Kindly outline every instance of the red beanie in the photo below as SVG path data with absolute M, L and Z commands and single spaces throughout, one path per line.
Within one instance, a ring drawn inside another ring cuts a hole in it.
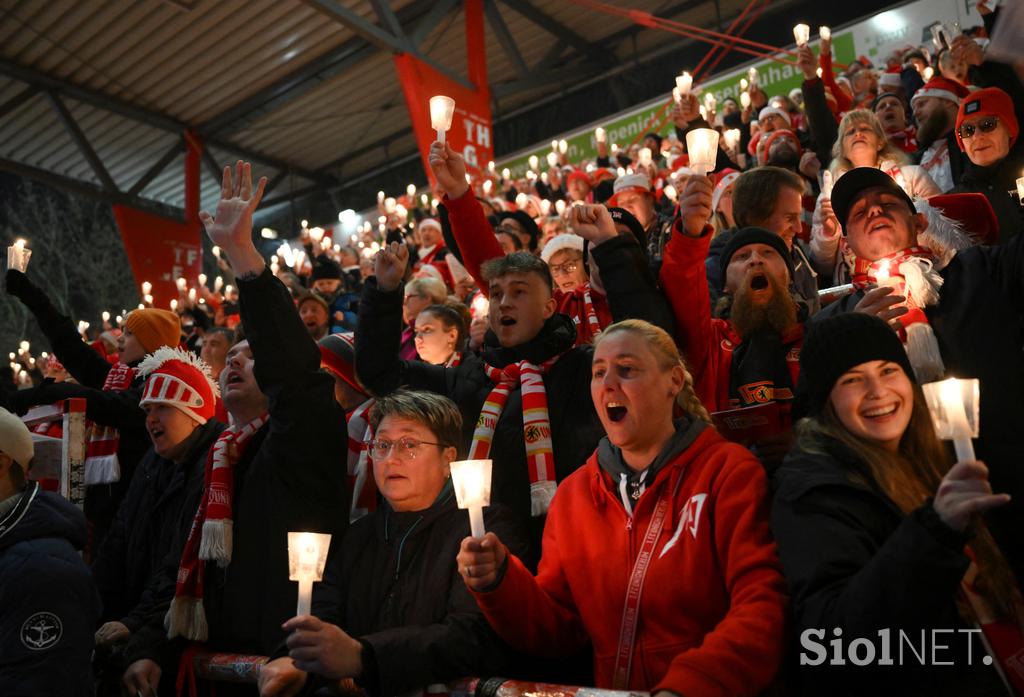
M 584 171 L 578 168 L 572 170 L 567 177 L 567 185 L 573 181 L 576 180 L 582 181 L 586 183 L 588 187 L 592 187 L 592 183 L 588 174 Z
M 796 148 L 797 156 L 802 156 L 803 152 L 798 137 L 792 131 L 784 129 L 780 129 L 767 134 L 762 154 L 766 163 L 770 153 L 770 149 L 774 141 L 781 138 L 785 138 L 790 140 L 795 144 Z
M 212 377 L 211 370 L 203 360 L 186 350 L 164 346 L 148 356 L 139 364 L 138 373 L 147 377 L 140 405 L 163 404 L 175 407 L 200 424 L 204 424 L 215 415 L 216 399 L 219 395 L 219 390 Z
M 960 133 L 961 124 L 968 118 L 984 116 L 995 116 L 1008 127 L 1010 135 L 1010 147 L 1014 146 L 1019 134 L 1019 126 L 1015 113 L 1012 99 L 1006 92 L 996 87 L 991 87 L 974 91 L 961 102 L 956 122 L 956 137 L 960 149 L 964 151 L 964 145 Z

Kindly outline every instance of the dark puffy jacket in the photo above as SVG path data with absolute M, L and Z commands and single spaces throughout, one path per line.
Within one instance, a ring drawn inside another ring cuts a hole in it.
M 943 524 L 929 502 L 907 515 L 865 479 L 854 455 L 832 443 L 823 454 L 794 451 L 773 476 L 772 526 L 790 593 L 798 645 L 794 654 L 816 662 L 827 651 L 823 665 L 801 665 L 794 674 L 793 695 L 896 695 L 947 696 L 1004 694 L 996 671 L 983 665 L 984 649 L 958 614 L 956 598 L 970 559 L 964 554 L 965 537 Z M 893 666 L 856 666 L 848 661 L 850 642 L 862 637 L 872 642 L 879 660 L 883 650 L 879 630 L 890 629 Z M 835 629 L 841 630 L 845 666 L 830 666 Z M 922 667 L 905 642 L 901 645 L 901 630 L 920 654 L 922 630 L 927 638 L 927 666 Z M 936 661 L 952 661 L 956 665 L 931 664 L 932 630 L 948 630 L 935 636 L 935 643 L 949 648 L 936 651 Z
M 482 406 L 495 385 L 484 371 L 483 362 L 499 368 L 524 359 L 538 365 L 555 356 L 562 355 L 544 376 L 557 481 L 561 481 L 585 462 L 604 433 L 590 397 L 592 345 L 580 345 L 573 348 L 577 330 L 567 315 L 554 314 L 533 340 L 512 348 L 486 346 L 480 358 L 467 353 L 459 366 L 447 368 L 418 361 L 401 361 L 398 357 L 403 296 L 401 288 L 388 292 L 379 290 L 373 277 L 364 286 L 360 312 L 360 329 L 356 336 L 356 370 L 359 381 L 377 395 L 386 395 L 401 386 L 432 391 L 449 397 L 458 405 L 463 417 L 463 439 L 460 450 L 467 453 Z M 510 394 L 496 426 L 490 455 L 493 460 L 492 502 L 507 505 L 525 520 L 531 517 L 530 486 L 524 437 L 521 390 L 517 387 Z M 543 521 L 539 517 L 531 522 L 535 540 L 539 542 Z
M 113 521 L 120 503 L 127 493 L 135 467 L 150 446 L 150 440 L 145 428 L 145 413 L 139 405 L 144 379 L 137 377 L 128 390 L 103 392 L 102 388 L 112 365 L 85 343 L 72 319 L 58 311 L 44 292 L 30 281 L 25 274 L 15 270 L 7 270 L 6 285 L 8 292 L 18 298 L 32 313 L 50 344 L 53 353 L 78 383 L 46 381 L 38 387 L 13 394 L 11 410 L 23 414 L 30 406 L 51 404 L 69 398 L 85 398 L 87 402 L 86 418 L 102 425 L 116 427 L 119 433 L 118 458 L 121 470 L 120 480 L 114 484 L 89 486 L 86 492 L 85 511 L 90 527 L 89 551 L 95 552 Z
M 1016 180 L 1024 170 L 1024 140 L 1018 140 L 1006 158 L 989 167 L 980 167 L 969 162 L 958 184 L 954 189 L 954 193 L 981 193 L 988 199 L 998 220 L 999 232 L 998 243 L 1003 244 L 1007 242 L 1020 232 L 1024 223 L 1024 207 L 1015 195 Z
M 93 576 L 103 601 L 102 621 L 119 621 L 134 632 L 149 618 L 145 613 L 151 599 L 142 597 L 156 592 L 154 579 L 168 555 L 180 558 L 182 546 L 198 505 L 208 451 L 225 426 L 215 421 L 210 421 L 196 429 L 193 442 L 180 465 L 161 457 L 151 448 L 140 462 L 127 495 L 119 508 L 117 516 L 92 565 Z
M 421 512 L 396 512 L 385 502 L 374 512 L 354 523 L 339 546 L 332 546 L 323 582 L 314 586 L 312 614 L 343 629 L 363 644 L 364 675 L 357 679 L 371 694 L 390 697 L 469 675 L 483 677 L 508 674 L 513 668 L 508 649 L 492 630 L 465 585 L 455 562 L 462 540 L 470 534 L 468 511 L 458 509 L 450 484 L 445 486 L 435 504 Z M 485 526 L 515 553 L 529 553 L 524 531 L 508 510 L 494 505 L 485 509 Z M 276 654 L 286 655 L 283 646 Z
M 1021 350 L 1024 336 L 1024 235 L 1018 235 L 1005 244 L 998 246 L 977 246 L 959 252 L 940 273 L 943 280 L 938 304 L 924 310 L 935 334 L 948 376 L 980 379 L 980 436 L 976 441 L 976 456 L 987 464 L 993 491 L 1011 494 L 1011 502 L 985 514 L 990 529 L 1017 575 L 1018 585 L 1024 585 L 1024 538 L 1020 533 L 1020 522 L 1024 517 L 1024 473 L 1020 459 L 1021 426 L 1024 422 L 1024 360 Z M 811 320 L 853 310 L 864 294 L 859 291 L 829 305 Z
M 37 484 L 29 483 L 16 506 L 0 519 L 0 695 L 7 697 L 85 697 L 93 694 L 90 662 L 100 602 L 88 569 L 77 551 L 82 549 L 86 536 L 85 517 L 77 508 L 55 494 L 41 490 Z
M 340 538 L 347 528 L 349 505 L 346 462 L 347 438 L 345 414 L 334 398 L 334 379 L 320 369 L 320 351 L 303 326 L 286 287 L 265 268 L 255 279 L 238 278 L 242 321 L 254 360 L 254 373 L 261 392 L 269 399 L 269 420 L 249 441 L 234 468 L 232 561 L 224 570 L 214 563 L 206 563 L 203 602 L 209 629 L 208 647 L 216 651 L 269 655 L 285 637 L 281 625 L 295 614 L 297 585 L 288 579 L 287 532 L 292 531 L 325 532 Z M 164 638 L 163 616 L 172 597 L 177 569 L 177 561 L 165 566 L 162 575 L 165 603 L 131 642 L 126 653 L 128 663 L 143 657 L 165 662 L 174 658 Z

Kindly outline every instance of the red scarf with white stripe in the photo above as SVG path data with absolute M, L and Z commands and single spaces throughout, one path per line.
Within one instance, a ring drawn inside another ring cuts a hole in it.
M 513 388 L 517 385 L 521 385 L 524 438 L 530 479 L 531 516 L 540 516 L 546 513 L 556 489 L 555 473 L 548 406 L 543 375 L 557 360 L 557 356 L 538 366 L 525 361 L 510 364 L 501 369 L 484 364 L 484 370 L 495 385 L 483 405 L 473 436 L 469 459 L 488 459 L 497 423 Z
M 119 431 L 114 427 L 93 423 L 89 441 L 87 445 L 85 465 L 85 485 L 107 484 L 119 481 L 121 473 L 117 452 L 119 445 Z M 127 390 L 131 385 L 135 376 L 135 369 L 123 363 L 118 363 L 112 366 L 106 377 L 102 388 L 103 392 L 117 392 Z
M 265 414 L 240 427 L 230 427 L 223 431 L 209 451 L 204 474 L 204 491 L 185 545 L 183 549 L 174 597 L 165 619 L 169 639 L 179 635 L 194 641 L 206 641 L 208 629 L 202 601 L 205 570 L 204 561 L 216 561 L 221 568 L 227 567 L 231 560 L 232 546 L 232 527 L 233 469 L 251 438 L 267 421 L 269 416 Z
M 591 294 L 592 290 L 590 284 L 588 283 L 582 286 L 583 292 L 584 310 L 590 331 L 591 337 L 591 341 L 594 341 L 602 331 L 602 329 L 594 307 Z
M 919 383 L 931 382 L 944 377 L 945 369 L 936 338 L 923 308 L 937 304 L 943 279 L 934 268 L 936 257 L 928 248 L 914 246 L 872 262 L 859 258 L 855 260 L 852 284 L 859 289 L 866 289 L 876 285 L 892 285 L 896 294 L 906 297 L 907 313 L 898 318 L 902 328 L 897 332 L 906 348 L 909 359 Z

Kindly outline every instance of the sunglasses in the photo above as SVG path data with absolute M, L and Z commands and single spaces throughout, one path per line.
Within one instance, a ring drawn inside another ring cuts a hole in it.
M 975 124 L 963 124 L 958 131 L 961 139 L 968 139 L 974 136 L 975 132 L 979 131 L 983 133 L 991 133 L 997 126 L 1000 120 L 995 117 L 988 117 L 979 121 Z

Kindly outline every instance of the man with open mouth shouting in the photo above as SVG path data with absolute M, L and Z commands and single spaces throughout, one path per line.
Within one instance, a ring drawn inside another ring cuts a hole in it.
M 793 261 L 782 237 L 767 230 L 750 226 L 732 233 L 720 257 L 721 296 L 712 317 L 705 261 L 714 228 L 708 224 L 711 212 L 713 184 L 707 177 L 692 177 L 680 197 L 680 212 L 671 241 L 666 245 L 660 281 L 677 317 L 679 341 L 693 368 L 698 396 L 711 412 L 779 402 L 782 408 L 777 433 L 755 444 L 757 452 L 765 463 L 779 463 L 791 441 L 789 413 L 799 369 L 799 350 L 803 335 L 803 324 L 798 319 L 797 306 L 788 289 L 793 273 Z

